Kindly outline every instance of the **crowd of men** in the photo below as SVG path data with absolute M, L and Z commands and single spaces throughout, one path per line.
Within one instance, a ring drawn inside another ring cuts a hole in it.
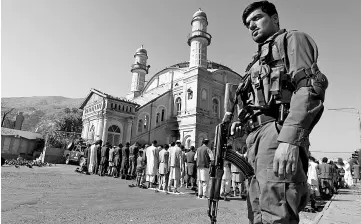
M 103 144 L 102 140 L 97 140 L 93 144 L 89 144 L 85 150 L 84 155 L 85 160 L 76 171 L 88 174 L 96 174 L 100 176 L 107 176 L 129 180 L 133 179 L 136 183 L 129 186 L 144 188 L 153 188 L 156 192 L 163 191 L 168 194 L 169 192 L 180 193 L 178 189 L 182 187 L 193 190 L 197 192 L 198 198 L 203 199 L 208 198 L 206 197 L 209 179 L 209 169 L 214 160 L 213 153 L 209 146 L 209 139 L 205 139 L 200 147 L 196 149 L 192 145 L 188 150 L 183 146 L 179 140 L 170 144 L 159 145 L 155 139 L 151 145 L 141 145 L 136 142 L 131 146 L 129 142 L 124 145 L 112 146 L 108 143 Z M 227 161 L 224 161 L 224 172 L 221 191 L 222 195 L 226 200 L 228 196 L 235 197 L 239 194 L 244 198 L 246 194 L 245 177 L 239 168 Z M 236 149 L 237 153 L 244 157 L 240 149 Z
M 336 161 L 331 161 L 326 157 L 322 158 L 321 162 L 317 161 L 314 157 L 310 156 L 309 159 L 308 177 L 308 181 L 311 198 L 311 200 L 318 198 L 327 199 L 337 192 L 338 188 L 344 188 L 351 187 L 354 185 L 353 178 L 359 178 L 359 175 L 352 176 L 352 169 L 354 161 L 345 161 L 340 158 Z

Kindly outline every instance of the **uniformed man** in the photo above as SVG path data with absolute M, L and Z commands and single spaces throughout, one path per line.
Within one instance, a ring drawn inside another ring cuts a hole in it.
M 320 188 L 321 188 L 323 193 L 329 195 L 331 195 L 333 190 L 333 168 L 330 164 L 326 163 L 328 162 L 328 158 L 326 157 L 324 157 L 321 164 L 319 164 L 317 169 L 319 177 L 320 184 Z
M 319 120 L 324 110 L 323 103 L 328 82 L 326 78 L 317 67 L 318 51 L 316 44 L 311 37 L 302 32 L 280 29 L 280 23 L 277 11 L 274 5 L 266 0 L 250 4 L 243 12 L 242 19 L 252 38 L 257 43 L 258 49 L 246 71 L 246 75 L 237 89 L 237 95 L 240 121 L 232 124 L 231 134 L 238 132 L 241 126 L 246 129 L 249 134 L 246 141 L 248 150 L 247 155 L 248 160 L 254 167 L 256 174 L 249 182 L 248 203 L 250 223 L 299 223 L 299 212 L 306 206 L 308 193 L 307 184 L 307 172 L 308 162 L 307 153 L 309 145 L 309 136 L 312 130 Z M 233 107 L 228 107 L 223 122 L 230 122 Z
M 107 142 L 106 143 L 101 149 L 101 157 L 99 165 L 99 176 L 104 176 L 105 174 L 106 168 L 107 162 L 108 164 L 109 152 L 110 144 L 111 143 Z

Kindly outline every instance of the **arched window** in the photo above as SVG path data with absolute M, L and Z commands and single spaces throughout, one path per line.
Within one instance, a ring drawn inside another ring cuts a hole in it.
M 161 114 L 161 121 L 164 121 L 165 117 L 165 109 L 162 109 Z
M 113 145 L 119 145 L 120 141 L 120 136 L 121 132 L 119 127 L 115 125 L 113 125 L 108 128 L 108 134 L 107 143 L 108 141 L 111 145 L 115 146 Z
M 205 101 L 206 99 L 207 101 L 207 90 L 206 89 L 202 89 L 201 94 L 201 99 Z
M 88 132 L 88 136 L 87 137 L 89 141 L 93 141 L 94 139 L 94 135 L 95 129 L 94 125 L 92 125 Z
M 149 119 L 149 115 L 145 115 L 144 120 L 144 131 L 148 131 L 149 129 L 149 121 L 150 123 Z
M 181 99 L 179 96 L 176 100 L 176 107 L 177 115 L 180 115 L 181 114 L 181 110 L 182 104 L 181 106 L 182 102 L 181 104 Z
M 156 116 L 156 124 L 158 124 L 160 119 L 160 113 L 157 113 Z
M 118 105 L 118 109 L 120 112 L 121 108 L 121 105 Z
M 212 101 L 212 106 L 214 115 L 218 118 L 219 116 L 219 103 L 218 99 L 214 98 Z
M 138 133 L 142 133 L 143 129 L 143 121 L 141 118 L 138 122 Z

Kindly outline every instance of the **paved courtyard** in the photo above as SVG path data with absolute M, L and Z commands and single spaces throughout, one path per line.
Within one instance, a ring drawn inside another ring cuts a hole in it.
M 25 167 L 18 168 L 13 167 L 1 167 L 1 223 L 53 223 L 170 223 L 210 223 L 207 214 L 207 200 L 196 199 L 193 194 L 173 195 L 167 195 L 149 190 L 129 187 L 130 181 L 107 177 L 100 177 L 96 175 L 85 175 L 74 172 L 76 166 L 70 165 L 58 165 L 50 167 L 36 167 L 32 169 Z M 229 202 L 219 201 L 218 223 L 248 223 L 247 216 L 246 201 L 236 198 Z M 310 223 L 316 214 L 310 213 L 301 213 L 302 223 Z M 180 192 L 186 192 L 182 188 Z

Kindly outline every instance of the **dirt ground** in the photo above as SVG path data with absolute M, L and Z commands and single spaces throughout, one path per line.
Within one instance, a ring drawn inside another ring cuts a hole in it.
M 150 190 L 128 187 L 133 182 L 115 178 L 81 174 L 74 172 L 76 166 L 70 165 L 58 165 L 50 167 L 35 167 L 31 169 L 27 167 L 1 167 L 1 223 L 53 223 L 150 223 L 197 223 L 210 223 L 207 213 L 207 200 L 199 200 L 193 194 L 175 195 L 167 195 Z M 228 202 L 220 201 L 218 213 L 218 223 L 248 223 L 246 201 L 236 198 Z M 302 224 L 310 223 L 316 214 L 310 213 L 301 213 Z M 186 192 L 183 188 L 180 192 Z

